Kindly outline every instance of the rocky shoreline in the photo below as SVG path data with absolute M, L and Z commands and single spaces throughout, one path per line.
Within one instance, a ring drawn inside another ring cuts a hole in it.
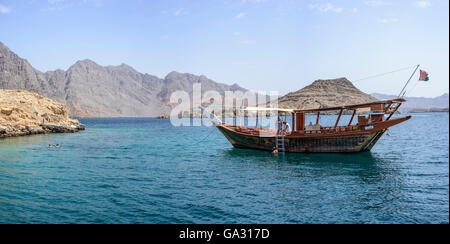
M 42 134 L 57 133 L 73 133 L 85 130 L 85 126 L 77 120 L 70 118 L 68 108 L 63 104 L 51 99 L 46 98 L 35 93 L 21 90 L 0 90 L 0 138 L 13 137 Z
M 0 138 L 13 137 L 25 136 L 30 135 L 46 134 L 55 133 L 74 133 L 85 130 L 85 126 L 81 124 L 78 125 L 64 126 L 53 124 L 44 124 L 37 128 L 26 127 L 19 130 L 9 130 L 8 128 L 0 126 Z

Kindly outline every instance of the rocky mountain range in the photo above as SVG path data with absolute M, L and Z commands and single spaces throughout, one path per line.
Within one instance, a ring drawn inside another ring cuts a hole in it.
M 310 85 L 303 88 L 297 91 L 289 93 L 278 100 L 279 107 L 286 108 L 300 108 L 304 109 L 321 108 L 333 107 L 343 105 L 347 105 L 365 103 L 377 101 L 377 99 L 361 91 L 357 88 L 346 78 L 338 78 L 340 79 L 319 80 L 315 81 Z
M 202 84 L 202 91 L 214 90 L 223 95 L 227 91 L 239 91 L 246 92 L 247 90 L 236 84 L 230 85 L 219 83 L 209 79 L 205 76 L 174 72 L 169 73 L 166 77 L 162 78 L 153 75 L 140 73 L 131 67 L 125 64 L 117 66 L 102 66 L 90 60 L 79 61 L 66 70 L 59 70 L 43 72 L 37 70 L 26 60 L 20 57 L 0 42 L 0 89 L 19 89 L 34 92 L 46 97 L 54 99 L 66 105 L 69 109 L 71 116 L 78 117 L 154 117 L 169 114 L 174 104 L 170 104 L 170 97 L 173 92 L 181 90 L 186 92 L 192 96 L 193 84 L 198 83 Z M 363 103 L 392 98 L 396 97 L 380 94 L 369 95 L 361 91 L 345 78 L 326 80 L 318 80 L 300 90 L 288 94 L 279 98 L 279 106 L 283 108 L 322 108 L 343 105 Z M 408 98 L 409 102 L 403 107 L 403 111 L 413 108 L 448 107 L 448 94 L 434 99 L 420 98 Z M 234 113 L 231 111 L 225 112 L 227 116 Z
M 416 97 L 405 97 L 406 101 L 400 108 L 400 112 L 419 112 L 448 111 L 449 105 L 449 95 L 450 94 L 446 93 L 442 95 L 434 98 Z M 389 95 L 377 93 L 373 93 L 372 96 L 378 99 L 383 100 L 392 99 L 398 97 L 394 95 Z
M 172 72 L 162 79 L 152 75 L 139 73 L 131 67 L 125 64 L 117 66 L 102 66 L 90 60 L 78 61 L 67 70 L 61 70 L 49 71 L 44 73 L 33 68 L 27 60 L 21 58 L 0 42 L 0 89 L 20 89 L 35 92 L 43 96 L 55 99 L 67 105 L 72 116 L 79 117 L 153 117 L 169 113 L 171 109 L 169 102 L 170 96 L 174 91 L 182 90 L 192 94 L 193 83 L 201 83 L 203 91 L 214 90 L 222 94 L 226 91 L 248 91 L 236 84 L 230 85 L 215 82 L 204 76 Z

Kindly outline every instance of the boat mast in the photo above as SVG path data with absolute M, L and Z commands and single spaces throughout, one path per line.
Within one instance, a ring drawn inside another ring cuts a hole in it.
M 405 90 L 411 80 L 417 71 L 420 65 L 421 64 L 418 64 L 415 69 L 411 76 L 404 87 L 403 88 L 398 96 L 398 98 L 402 98 L 405 94 L 406 92 Z

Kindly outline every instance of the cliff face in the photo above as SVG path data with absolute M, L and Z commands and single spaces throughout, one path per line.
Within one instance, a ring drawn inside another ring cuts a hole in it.
M 84 130 L 84 126 L 79 123 L 78 120 L 69 119 L 69 112 L 66 106 L 51 99 L 46 98 L 31 92 L 20 90 L 0 90 L 0 137 L 22 136 L 22 135 L 66 132 L 76 132 L 80 130 Z
M 310 85 L 300 90 L 288 94 L 278 99 L 279 107 L 286 108 L 300 108 L 305 109 L 322 108 L 365 103 L 377 101 L 377 99 L 357 89 L 350 81 L 345 78 L 338 78 L 340 79 L 322 80 L 317 80 Z
M 228 85 L 215 82 L 204 76 L 172 72 L 162 79 L 152 75 L 139 73 L 131 67 L 124 64 L 117 66 L 101 66 L 90 60 L 78 61 L 66 71 L 62 70 L 51 71 L 43 73 L 34 69 L 26 60 L 22 59 L 0 42 L 0 89 L 21 89 L 35 92 L 39 94 L 56 100 L 67 105 L 72 116 L 79 117 L 153 117 L 169 113 L 171 109 L 169 102 L 170 96 L 174 91 L 182 90 L 192 94 L 192 84 L 201 82 L 203 91 L 214 90 L 222 94 L 226 91 L 245 90 L 237 85 Z
M 19 88 L 35 92 L 41 91 L 47 93 L 51 92 L 51 88 L 47 82 L 44 74 L 34 69 L 26 60 L 22 59 L 14 53 L 10 51 L 7 47 L 0 42 L 0 89 L 14 89 Z

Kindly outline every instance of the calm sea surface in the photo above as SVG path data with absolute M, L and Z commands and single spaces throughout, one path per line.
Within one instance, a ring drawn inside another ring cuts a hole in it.
M 378 142 L 371 153 L 349 154 L 292 154 L 274 156 L 267 152 L 233 149 L 217 129 L 210 127 L 172 127 L 168 120 L 145 119 L 82 119 L 88 130 L 75 134 L 59 134 L 0 139 L 0 223 L 449 223 L 449 113 L 422 113 L 413 115 L 411 120 L 394 128 Z M 47 144 L 62 144 L 60 149 L 47 149 Z

